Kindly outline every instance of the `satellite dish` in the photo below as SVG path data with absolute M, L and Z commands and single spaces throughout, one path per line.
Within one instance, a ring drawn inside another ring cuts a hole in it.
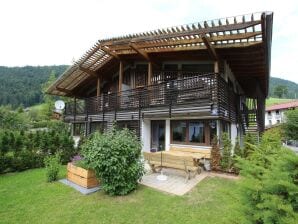
M 59 100 L 55 102 L 55 108 L 58 110 L 63 110 L 65 107 L 65 103 L 61 100 Z

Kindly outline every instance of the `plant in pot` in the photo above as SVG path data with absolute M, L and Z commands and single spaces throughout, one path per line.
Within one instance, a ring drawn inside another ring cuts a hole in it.
M 97 179 L 95 175 L 95 173 L 84 159 L 84 158 L 79 155 L 75 155 L 77 156 L 73 157 L 72 162 L 68 163 L 67 168 L 67 179 L 72 182 L 86 188 L 90 188 L 95 187 L 99 185 L 99 181 Z

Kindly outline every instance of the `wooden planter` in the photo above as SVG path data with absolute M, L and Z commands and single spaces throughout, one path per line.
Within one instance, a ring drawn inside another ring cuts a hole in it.
M 72 182 L 86 188 L 91 188 L 95 187 L 99 185 L 99 181 L 96 179 L 95 172 L 92 170 L 87 170 L 80 167 L 78 167 L 71 163 L 68 163 L 67 168 L 67 179 Z

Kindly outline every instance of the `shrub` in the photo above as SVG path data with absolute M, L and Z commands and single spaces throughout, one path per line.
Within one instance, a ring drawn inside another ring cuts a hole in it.
M 229 171 L 231 167 L 232 161 L 232 157 L 231 153 L 232 147 L 231 141 L 229 137 L 228 133 L 223 133 L 222 135 L 223 145 L 223 149 L 220 163 L 221 167 L 224 171 Z
M 247 220 L 254 223 L 282 223 L 296 223 L 298 216 L 297 214 L 298 210 L 298 156 L 291 151 L 281 146 L 281 142 L 276 134 L 269 133 L 265 133 L 262 138 L 261 144 L 257 147 L 252 145 L 253 150 L 247 159 L 243 159 L 239 158 L 240 173 L 243 177 L 240 182 L 240 195 L 244 208 L 243 213 L 247 215 Z
M 60 155 L 61 154 L 57 153 L 54 155 L 48 156 L 44 159 L 44 163 L 46 168 L 46 177 L 48 182 L 52 182 L 57 180 L 59 172 L 60 164 Z
M 216 171 L 220 170 L 220 158 L 221 160 L 220 150 L 218 142 L 218 139 L 216 135 L 215 135 L 213 139 L 212 138 L 211 158 L 210 162 L 211 168 L 211 170 Z
M 136 135 L 127 129 L 119 130 L 113 129 L 103 134 L 96 133 L 81 147 L 83 148 L 82 153 L 86 161 L 95 171 L 97 176 L 101 182 L 102 189 L 110 195 L 125 195 L 137 188 L 138 181 L 144 173 L 144 166 L 141 160 L 141 144 Z
M 245 158 L 247 157 L 253 152 L 254 148 L 255 147 L 251 146 L 255 144 L 255 142 L 252 135 L 249 133 L 247 133 L 244 137 L 244 142 L 243 153 L 243 157 Z
M 290 110 L 286 112 L 286 118 L 287 118 L 286 122 L 283 127 L 283 128 L 285 132 L 286 137 L 290 140 L 298 140 L 298 109 L 294 109 L 296 110 Z

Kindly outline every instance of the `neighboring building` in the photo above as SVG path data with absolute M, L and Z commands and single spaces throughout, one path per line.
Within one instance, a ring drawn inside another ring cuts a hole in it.
M 47 91 L 50 94 L 70 97 L 74 100 L 66 105 L 64 119 L 72 124 L 74 135 L 82 133 L 88 134 L 96 130 L 104 131 L 112 127 L 116 120 L 118 127 L 126 127 L 136 131 L 143 143 L 143 150 L 147 151 L 151 149 L 162 150 L 168 150 L 172 147 L 178 147 L 197 148 L 210 150 L 211 140 L 214 135 L 220 135 L 224 131 L 230 133 L 232 142 L 248 131 L 262 132 L 264 128 L 265 100 L 268 93 L 272 33 L 273 13 L 265 12 L 173 27 L 108 39 L 100 40 L 66 71 L 57 80 Z
M 265 125 L 266 127 L 270 127 L 270 126 L 285 122 L 286 117 L 285 116 L 285 111 L 293 109 L 298 108 L 298 100 L 294 100 L 296 101 L 287 102 L 287 103 L 278 104 L 267 107 L 266 106 L 265 121 Z

